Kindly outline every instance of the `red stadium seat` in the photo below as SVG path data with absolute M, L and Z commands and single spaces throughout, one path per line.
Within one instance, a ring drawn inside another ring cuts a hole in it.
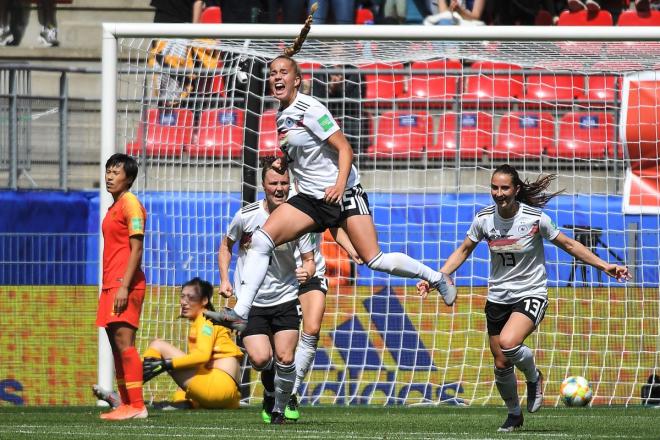
M 277 110 L 268 110 L 263 113 L 260 120 L 259 139 L 259 155 L 260 157 L 273 155 L 278 156 L 282 155 L 279 145 L 276 122 L 276 118 Z
M 496 143 L 493 149 L 490 153 L 492 158 L 501 159 L 540 158 L 545 149 L 554 147 L 555 141 L 555 133 L 554 118 L 550 113 L 516 112 L 511 112 L 502 117 L 499 124 Z
M 244 111 L 237 109 L 220 109 L 218 110 L 208 110 L 201 113 L 197 142 L 188 148 L 189 154 L 193 157 L 216 157 L 237 158 L 242 154 L 244 117 Z
M 613 152 L 614 146 L 614 138 L 615 134 L 614 119 L 611 114 L 600 112 L 571 112 L 566 114 L 560 119 L 558 141 L 555 148 L 548 148 L 548 156 L 566 159 L 580 158 L 585 159 L 604 159 L 607 151 Z
M 617 26 L 660 26 L 660 11 L 652 10 L 644 12 L 631 10 L 623 10 L 621 13 L 617 22 Z
M 584 88 L 584 77 L 580 75 L 546 74 L 532 74 L 527 76 L 525 99 L 536 101 L 541 101 L 545 104 L 555 105 L 559 103 L 572 104 L 573 100 L 583 98 Z
M 455 158 L 458 150 L 460 158 L 471 159 L 482 157 L 485 150 L 491 150 L 493 142 L 493 119 L 491 114 L 483 112 L 466 112 L 461 114 L 447 113 L 441 115 L 438 128 L 438 137 L 436 143 L 427 148 L 427 158 L 431 159 L 448 158 Z
M 591 101 L 614 101 L 616 94 L 616 88 L 619 80 L 614 76 L 602 75 L 593 75 L 588 77 L 587 84 L 587 93 L 586 97 Z
M 477 75 L 471 73 L 466 76 L 465 92 L 462 97 L 464 106 L 473 107 L 476 105 L 480 107 L 511 107 L 510 101 L 514 99 L 519 99 L 523 97 L 523 78 L 521 74 L 512 75 L 510 74 L 491 73 L 494 71 L 507 71 L 511 72 L 521 70 L 520 66 L 503 63 L 493 62 L 476 62 L 471 67 L 472 71 L 476 71 Z
M 418 106 L 428 106 L 432 107 L 445 106 L 456 97 L 459 74 L 429 73 L 425 73 L 429 70 L 454 70 L 459 71 L 463 68 L 459 60 L 438 60 L 434 61 L 427 61 L 415 62 L 411 64 L 412 75 L 408 83 L 408 90 L 402 94 L 401 97 L 410 99 L 413 105 Z
M 330 286 L 346 285 L 351 283 L 351 261 L 345 250 L 338 245 L 332 237 L 330 230 L 329 228 L 324 232 L 321 247 L 321 252 L 324 257 L 326 264 L 326 277 Z
M 220 6 L 212 6 L 204 9 L 200 17 L 200 22 L 208 24 L 217 24 L 222 23 L 222 14 Z
M 432 130 L 432 119 L 426 112 L 398 112 L 390 111 L 381 114 L 378 120 L 378 126 L 374 144 L 369 149 L 369 154 L 376 158 L 394 158 L 398 159 L 419 158 L 423 155 L 424 149 L 429 145 L 429 134 Z
M 404 66 L 400 63 L 389 64 L 383 63 L 374 63 L 359 66 L 359 68 L 365 70 L 378 70 L 377 73 L 364 74 L 364 81 L 366 85 L 365 98 L 366 100 L 365 105 L 375 106 L 376 104 L 381 105 L 386 104 L 392 106 L 392 100 L 403 93 L 404 83 L 404 75 L 392 73 L 392 70 L 402 70 Z M 375 104 L 374 100 L 378 101 Z
M 146 117 L 146 123 L 141 123 L 138 127 L 137 139 L 127 144 L 126 148 L 128 154 L 137 155 L 141 153 L 143 138 L 146 142 L 145 152 L 148 157 L 166 158 L 169 157 L 180 157 L 183 151 L 184 146 L 188 145 L 192 142 L 193 126 L 193 115 L 192 111 L 184 109 L 173 109 L 169 110 L 153 109 L 148 109 Z M 144 137 L 144 130 L 146 124 L 146 137 Z
M 375 24 L 375 18 L 373 13 L 370 9 L 361 7 L 356 9 L 355 18 L 355 24 L 360 25 L 371 25 Z
M 571 12 L 565 9 L 559 16 L 558 25 L 561 26 L 613 26 L 613 20 L 610 12 L 603 10 L 593 12 L 585 10 L 575 12 Z
M 324 67 L 319 63 L 303 62 L 298 64 L 301 71 L 303 79 L 307 80 L 311 80 L 313 75 L 319 71 Z

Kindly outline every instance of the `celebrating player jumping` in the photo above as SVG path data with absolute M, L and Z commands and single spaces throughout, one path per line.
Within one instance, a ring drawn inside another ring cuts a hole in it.
M 254 233 L 245 264 L 251 271 L 251 276 L 245 280 L 235 308 L 222 310 L 222 324 L 240 331 L 244 328 L 253 301 L 264 279 L 272 253 L 280 245 L 296 239 L 309 232 L 321 232 L 328 228 L 340 227 L 345 230 L 358 255 L 371 269 L 409 278 L 421 278 L 439 290 L 448 306 L 454 303 L 456 290 L 449 278 L 402 253 L 383 253 L 380 248 L 367 197 L 360 183 L 359 176 L 353 164 L 353 150 L 328 109 L 313 97 L 298 92 L 302 79 L 298 64 L 291 56 L 299 50 L 311 22 L 311 15 L 291 50 L 269 62 L 269 82 L 273 95 L 281 104 L 277 115 L 277 127 L 282 151 L 300 191 L 270 216 L 262 228 Z

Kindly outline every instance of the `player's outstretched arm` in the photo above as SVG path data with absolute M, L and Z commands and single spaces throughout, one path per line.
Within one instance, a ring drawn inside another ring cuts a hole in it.
M 446 277 L 449 283 L 453 284 L 451 276 L 466 260 L 476 247 L 478 243 L 471 240 L 470 238 L 466 237 L 463 242 L 450 256 L 440 270 Z M 429 283 L 425 281 L 420 281 L 417 285 L 418 294 L 424 298 L 428 295 L 430 288 Z
M 233 295 L 233 289 L 229 277 L 229 267 L 232 256 L 232 250 L 235 242 L 225 235 L 221 242 L 218 253 L 218 262 L 221 282 L 219 292 L 223 297 L 228 298 Z
M 606 262 L 593 253 L 582 244 L 560 232 L 558 236 L 552 241 L 556 246 L 564 250 L 575 258 L 604 272 L 608 275 L 622 282 L 632 279 L 627 267 L 609 263 Z

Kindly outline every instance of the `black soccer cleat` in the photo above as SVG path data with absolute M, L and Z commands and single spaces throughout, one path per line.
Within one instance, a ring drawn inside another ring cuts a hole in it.
M 240 333 L 244 331 L 247 325 L 247 320 L 237 315 L 233 309 L 226 307 L 218 311 L 212 311 L 208 310 L 203 312 L 205 316 L 215 324 L 223 326 Z
M 511 414 L 509 413 L 507 418 L 501 427 L 496 431 L 501 432 L 512 432 L 517 429 L 523 426 L 523 417 L 522 413 L 518 415 Z
M 541 372 L 537 369 L 538 374 L 538 378 L 536 382 L 527 382 L 527 408 L 528 412 L 532 413 L 536 412 L 541 408 L 543 401 L 543 376 Z
M 283 413 L 277 412 L 273 412 L 271 415 L 271 419 L 270 424 L 274 424 L 279 425 L 285 424 L 285 418 Z

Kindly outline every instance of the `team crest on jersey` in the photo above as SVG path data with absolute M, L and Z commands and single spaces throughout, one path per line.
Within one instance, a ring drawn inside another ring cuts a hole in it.
M 284 123 L 287 128 L 291 128 L 294 127 L 295 123 L 295 121 L 291 118 L 287 117 L 284 122 Z

